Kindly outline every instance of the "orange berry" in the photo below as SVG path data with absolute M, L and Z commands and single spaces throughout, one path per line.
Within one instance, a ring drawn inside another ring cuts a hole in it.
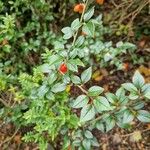
M 74 6 L 74 12 L 78 12 L 79 10 L 79 4 L 78 4 Z
M 59 68 L 59 72 L 63 74 L 67 73 L 68 69 L 66 64 L 64 63 L 62 64 L 61 64 Z
M 123 66 L 123 70 L 127 71 L 128 69 L 129 71 L 129 63 L 127 62 L 128 63 L 124 63 Z
M 81 3 L 76 5 L 75 4 L 74 11 L 75 12 L 82 13 L 85 7 L 85 4 Z
M 97 3 L 101 5 L 103 5 L 104 1 L 105 0 L 96 0 L 96 4 Z

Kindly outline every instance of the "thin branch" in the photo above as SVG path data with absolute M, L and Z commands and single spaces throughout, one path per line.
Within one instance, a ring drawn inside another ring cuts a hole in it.
M 4 100 L 0 98 L 0 102 L 6 107 L 10 107 L 9 104 L 7 104 Z
M 121 135 L 121 137 L 126 137 L 130 136 L 134 134 L 134 132 L 130 133 L 124 135 Z M 150 130 L 148 127 L 147 129 L 145 129 L 139 132 L 145 132 Z
M 87 95 L 88 93 L 82 86 L 78 85 L 77 86 L 81 91 Z
M 88 4 L 88 0 L 87 0 L 85 4 L 85 6 L 82 13 L 80 20 L 80 23 L 82 23 L 85 11 Z M 75 43 L 75 41 L 76 41 L 79 30 L 77 30 L 77 32 L 75 34 L 72 44 L 73 47 Z

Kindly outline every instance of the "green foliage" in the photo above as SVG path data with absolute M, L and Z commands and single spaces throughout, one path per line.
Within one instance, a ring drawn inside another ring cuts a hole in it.
M 103 25 L 101 15 L 95 18 L 94 13 L 94 7 L 89 6 L 84 0 L 86 11 L 82 13 L 80 18 L 74 19 L 70 25 L 62 29 L 63 36 L 54 34 L 48 27 L 46 23 L 48 21 L 52 22 L 54 17 L 51 12 L 52 6 L 49 2 L 43 1 L 30 1 L 9 1 L 11 15 L 7 15 L 1 18 L 3 22 L 0 27 L 2 30 L 2 39 L 8 39 L 8 43 L 5 40 L 5 45 L 2 49 L 10 42 L 12 44 L 7 51 L 10 56 L 15 55 L 15 62 L 11 58 L 10 62 L 15 66 L 17 56 L 21 71 L 17 65 L 15 72 L 15 76 L 10 72 L 2 72 L 8 64 L 9 68 L 11 63 L 5 62 L 5 57 L 1 66 L 0 78 L 1 92 L 8 92 L 12 93 L 14 106 L 8 106 L 0 112 L 1 115 L 10 113 L 9 120 L 19 127 L 26 126 L 33 126 L 32 132 L 25 133 L 23 140 L 27 142 L 33 142 L 38 143 L 41 150 L 46 150 L 49 142 L 55 145 L 57 138 L 62 137 L 64 141 L 61 148 L 65 150 L 70 147 L 74 150 L 78 147 L 79 150 L 90 150 L 94 147 L 99 147 L 99 144 L 92 131 L 95 127 L 103 132 L 108 132 L 116 126 L 126 128 L 135 119 L 144 122 L 150 122 L 150 113 L 144 109 L 150 98 L 150 84 L 146 84 L 143 77 L 137 70 L 133 76 L 132 82 L 122 84 L 120 88 L 114 93 L 109 92 L 105 93 L 102 87 L 95 85 L 86 86 L 91 81 L 92 69 L 95 64 L 95 58 L 97 63 L 101 66 L 105 66 L 113 64 L 117 66 L 118 70 L 122 68 L 122 54 L 130 53 L 134 53 L 136 46 L 128 42 L 118 42 L 115 47 L 111 41 L 105 43 L 103 36 L 106 29 Z M 42 56 L 42 60 L 40 64 L 34 64 L 31 72 L 27 72 L 27 66 L 22 62 L 25 55 L 29 55 L 31 51 L 40 53 L 43 52 Z M 26 18 L 26 14 L 32 13 L 31 18 L 26 21 L 26 25 L 20 27 L 21 21 L 20 19 L 22 12 Z M 69 92 L 68 87 L 80 89 L 79 96 Z M 59 69 L 62 64 L 66 64 L 67 70 L 63 75 Z M 85 35 L 79 35 L 82 30 Z M 3 49 L 2 54 L 6 56 L 5 52 Z M 24 69 L 27 73 L 21 73 Z M 15 9 L 16 15 L 12 14 Z M 18 59 L 19 50 L 21 53 Z M 7 75 L 11 73 L 12 77 Z M 22 5 L 20 9 L 17 8 Z M 27 36 L 28 33 L 32 34 Z M 78 70 L 81 69 L 82 73 Z M 3 7 L 3 3 L 0 6 Z M 6 104 L 2 101 L 5 106 Z

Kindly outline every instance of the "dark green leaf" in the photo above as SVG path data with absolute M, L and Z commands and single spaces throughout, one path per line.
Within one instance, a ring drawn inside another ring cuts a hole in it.
M 88 130 L 86 130 L 84 134 L 86 138 L 91 139 L 93 138 L 93 134 Z
M 89 36 L 94 37 L 95 31 L 95 24 L 94 26 L 93 22 L 89 22 L 82 27 L 82 31 L 88 35 Z
M 129 123 L 132 121 L 133 121 L 134 117 L 134 115 L 132 114 L 133 113 L 128 110 L 125 110 L 124 114 L 123 115 L 123 122 L 124 124 Z
M 98 86 L 91 86 L 93 87 L 89 88 L 88 93 L 89 96 L 97 96 L 103 92 L 104 90 L 104 89 Z
M 81 113 L 80 120 L 81 122 L 85 122 L 90 120 L 94 118 L 95 116 L 95 108 L 94 107 L 90 105 L 86 105 L 86 106 L 82 108 Z
M 82 144 L 85 149 L 86 150 L 91 150 L 91 141 L 88 139 L 84 139 L 82 142 Z
M 89 68 L 82 72 L 81 77 L 82 82 L 84 83 L 88 82 L 91 78 L 92 72 L 92 68 L 90 66 Z
M 89 11 L 85 13 L 84 16 L 84 21 L 87 21 L 93 16 L 94 12 L 94 7 L 92 7 L 92 8 L 88 10 Z
M 137 117 L 139 121 L 140 120 L 142 122 L 150 122 L 150 113 L 147 111 L 143 110 L 139 110 L 138 113 Z
M 149 84 L 145 84 L 142 88 L 142 92 L 144 96 L 145 97 L 149 99 L 150 99 L 150 84 L 148 83 Z
M 73 75 L 72 74 L 71 79 L 74 84 L 80 84 L 81 83 L 81 79 L 77 76 Z
M 54 85 L 51 89 L 52 92 L 56 93 L 64 91 L 66 89 L 66 85 L 62 83 L 58 83 Z
M 85 104 L 87 104 L 89 100 L 87 96 L 85 95 L 82 95 L 78 96 L 76 100 L 74 102 L 72 107 L 75 108 L 81 108 L 85 106 L 87 105 Z
M 80 28 L 81 24 L 78 18 L 74 20 L 71 24 L 71 29 L 75 31 L 76 31 Z
M 145 82 L 143 76 L 138 72 L 140 71 L 136 71 L 132 79 L 133 82 L 136 87 L 139 88 L 143 86 Z
M 97 111 L 100 112 L 105 111 L 112 110 L 112 109 L 108 101 L 105 97 L 100 96 L 98 97 L 94 100 L 94 105 Z
M 137 92 L 138 91 L 136 87 L 131 83 L 126 83 L 122 84 L 123 88 L 127 90 L 128 91 L 133 92 Z
M 76 41 L 75 44 L 78 48 L 79 47 L 83 44 L 85 40 L 84 36 L 79 36 Z

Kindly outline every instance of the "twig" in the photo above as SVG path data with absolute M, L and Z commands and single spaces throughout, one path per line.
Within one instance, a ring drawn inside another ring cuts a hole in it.
M 81 91 L 87 95 L 88 93 L 82 86 L 78 85 L 77 86 Z
M 80 23 L 82 23 L 84 14 L 87 6 L 88 4 L 88 0 L 87 0 L 85 4 L 85 6 L 82 13 L 80 20 Z M 73 47 L 74 45 L 76 40 L 79 30 L 77 30 L 77 32 L 75 34 L 72 44 Z
M 0 102 L 6 107 L 10 107 L 4 100 L 0 98 Z
M 130 136 L 134 134 L 134 132 L 131 133 L 123 135 L 120 136 L 122 137 L 126 137 Z M 150 130 L 149 128 L 146 129 L 139 132 L 145 132 Z

